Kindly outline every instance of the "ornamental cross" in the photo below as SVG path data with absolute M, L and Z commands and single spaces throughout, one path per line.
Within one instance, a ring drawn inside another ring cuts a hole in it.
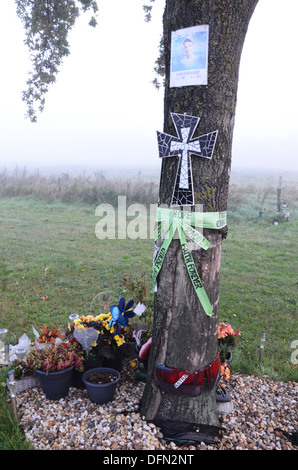
M 190 154 L 206 158 L 211 160 L 215 145 L 218 131 L 214 131 L 196 138 L 192 139 L 195 130 L 199 122 L 200 118 L 183 114 L 170 113 L 175 126 L 176 132 L 179 137 L 174 137 L 165 133 L 157 132 L 159 155 L 161 158 L 173 156 L 179 156 L 179 161 L 174 188 L 172 198 L 171 205 L 195 205 L 194 198 L 192 172 Z

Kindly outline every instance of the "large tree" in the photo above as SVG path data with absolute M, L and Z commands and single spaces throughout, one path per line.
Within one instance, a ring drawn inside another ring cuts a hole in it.
M 175 136 L 175 132 L 170 112 L 200 117 L 199 135 L 218 129 L 217 141 L 212 159 L 193 158 L 192 165 L 195 198 L 194 203 L 201 206 L 204 212 L 212 213 L 226 211 L 228 195 L 233 132 L 236 106 L 238 78 L 241 54 L 250 19 L 259 0 L 166 0 L 163 22 L 162 58 L 158 62 L 165 72 L 164 131 Z M 169 247 L 157 279 L 157 290 L 155 298 L 153 333 L 146 385 L 142 401 L 141 412 L 149 420 L 159 419 L 214 425 L 218 424 L 215 399 L 215 389 L 210 390 L 204 385 L 201 395 L 191 396 L 162 393 L 156 378 L 156 366 L 163 365 L 176 369 L 193 372 L 203 369 L 215 358 L 217 350 L 217 331 L 219 304 L 219 286 L 222 239 L 226 236 L 226 228 L 219 230 L 205 228 L 204 236 L 210 244 L 209 250 L 195 249 L 192 254 L 199 275 L 212 307 L 213 315 L 208 316 L 195 292 L 187 271 L 179 240 L 174 239 Z M 26 42 L 32 54 L 33 66 L 24 98 L 28 106 L 28 115 L 32 122 L 36 120 L 36 102 L 41 110 L 44 106 L 44 96 L 48 89 L 49 84 L 53 83 L 63 58 L 69 53 L 67 36 L 81 10 L 97 12 L 97 2 L 92 0 L 16 0 L 17 12 L 24 24 L 27 36 Z M 209 25 L 208 84 L 199 86 L 170 87 L 171 32 L 196 25 Z M 176 157 L 163 159 L 161 176 L 159 204 L 170 208 L 178 161 Z M 146 11 L 150 17 L 150 4 Z M 97 22 L 92 17 L 91 26 Z
M 198 130 L 200 136 L 215 130 L 219 131 L 212 160 L 196 157 L 192 158 L 195 204 L 201 205 L 204 212 L 226 211 L 228 195 L 233 132 L 235 116 L 240 58 L 250 19 L 259 0 L 167 0 L 163 20 L 163 35 L 165 78 L 164 117 L 164 131 L 169 134 L 176 135 L 170 112 L 185 114 L 201 117 Z M 215 359 L 217 350 L 217 334 L 219 303 L 219 288 L 222 240 L 226 236 L 227 228 L 223 230 L 204 229 L 203 235 L 211 243 L 208 250 L 199 249 L 192 252 L 193 258 L 202 283 L 209 298 L 213 311 L 213 316 L 207 316 L 189 278 L 182 252 L 180 240 L 174 239 L 170 244 L 157 279 L 157 291 L 155 295 L 154 322 L 146 385 L 142 402 L 141 412 L 149 420 L 155 419 L 211 425 L 219 425 L 215 399 L 215 389 L 209 390 L 205 383 L 202 393 L 197 396 L 186 396 L 162 392 L 156 378 L 156 366 L 165 365 L 170 368 L 193 372 L 203 369 Z M 177 87 L 170 87 L 170 59 L 171 32 L 196 25 L 209 25 L 208 85 Z M 163 158 L 161 175 L 159 204 L 170 208 L 177 169 L 178 157 Z

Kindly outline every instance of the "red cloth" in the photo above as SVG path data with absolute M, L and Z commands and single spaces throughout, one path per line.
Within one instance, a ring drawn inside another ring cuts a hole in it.
M 148 360 L 150 350 L 152 339 L 151 337 L 141 348 L 139 353 L 139 357 L 143 360 Z

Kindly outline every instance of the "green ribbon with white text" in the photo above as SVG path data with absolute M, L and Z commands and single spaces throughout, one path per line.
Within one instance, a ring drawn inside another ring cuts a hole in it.
M 227 215 L 226 211 L 222 212 L 210 212 L 206 213 L 177 210 L 161 208 L 158 207 L 156 221 L 158 224 L 155 230 L 155 242 L 161 239 L 165 236 L 164 240 L 161 246 L 158 250 L 154 261 L 153 272 L 153 288 L 156 284 L 156 280 L 161 268 L 169 246 L 177 229 L 179 236 L 183 255 L 188 273 L 196 293 L 207 316 L 213 316 L 212 306 L 201 281 L 196 268 L 191 251 L 186 240 L 186 236 L 201 248 L 207 250 L 210 245 L 209 241 L 198 231 L 192 225 L 202 228 L 216 229 L 220 229 L 226 226 Z

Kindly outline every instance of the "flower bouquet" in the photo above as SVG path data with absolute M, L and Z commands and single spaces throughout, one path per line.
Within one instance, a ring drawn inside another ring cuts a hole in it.
M 52 327 L 49 329 L 46 324 L 44 326 L 41 330 L 40 329 L 41 333 L 40 335 L 33 327 L 33 331 L 35 335 L 36 341 L 36 346 L 38 347 L 42 347 L 47 344 L 55 345 L 62 341 L 63 335 L 58 331 L 56 327 Z
M 124 351 L 122 347 L 125 343 L 125 327 L 128 326 L 130 319 L 136 315 L 133 309 L 134 300 L 128 302 L 122 297 L 117 304 L 113 304 L 106 313 L 84 315 L 71 317 L 72 323 L 68 325 L 68 333 L 81 347 L 84 357 L 84 371 L 99 367 L 109 367 L 120 372 L 122 368 L 123 355 Z M 76 387 L 83 387 L 82 374 L 75 373 L 73 379 L 73 385 Z M 107 307 L 106 303 L 103 308 Z
M 112 305 L 107 313 L 82 315 L 74 319 L 72 323 L 68 325 L 70 337 L 74 338 L 81 346 L 83 350 L 85 360 L 96 359 L 100 358 L 114 359 L 118 351 L 125 342 L 125 328 L 129 325 L 129 320 L 135 316 L 133 309 L 134 300 L 128 302 L 122 297 L 117 304 Z
M 232 328 L 230 324 L 222 322 L 218 324 L 218 349 L 220 357 L 221 362 L 220 375 L 222 379 L 228 381 L 230 378 L 230 369 L 227 364 L 227 362 L 231 362 L 232 356 L 231 349 L 235 347 L 236 343 L 236 337 L 240 335 L 240 331 L 236 331 Z M 227 402 L 232 401 L 228 393 L 225 388 L 225 384 L 218 384 L 217 387 L 216 402 Z
M 218 326 L 218 348 L 221 360 L 222 363 L 229 359 L 231 351 L 231 349 L 235 347 L 236 343 L 236 337 L 240 335 L 240 331 L 236 331 L 232 328 L 230 324 L 222 322 Z

